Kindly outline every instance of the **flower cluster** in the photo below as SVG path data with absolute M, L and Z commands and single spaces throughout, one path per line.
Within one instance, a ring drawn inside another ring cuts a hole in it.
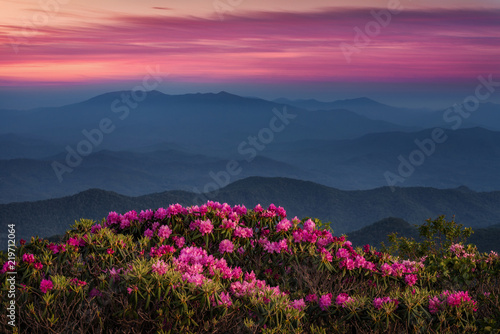
M 52 281 L 51 280 L 43 279 L 40 284 L 40 289 L 44 294 L 53 289 L 54 286 Z
M 376 309 L 381 309 L 385 304 L 389 304 L 393 303 L 396 307 L 397 306 L 399 302 L 397 299 L 393 299 L 389 297 L 384 297 L 382 298 L 376 298 L 373 300 L 373 304 Z
M 149 310 L 156 310 L 153 319 L 143 321 L 156 329 L 181 333 L 186 323 L 186 308 L 193 321 L 189 326 L 196 332 L 198 324 L 230 324 L 227 328 L 247 328 L 254 333 L 270 327 L 279 332 L 312 332 L 312 325 L 342 323 L 347 332 L 355 332 L 360 318 L 370 323 L 374 332 L 382 332 L 387 324 L 385 320 L 401 322 L 396 326 L 421 326 L 415 319 L 432 319 L 422 331 L 432 329 L 438 317 L 459 318 L 461 313 L 477 311 L 475 299 L 493 309 L 497 291 L 494 286 L 468 291 L 440 292 L 440 280 L 430 279 L 436 266 L 432 255 L 411 261 L 379 252 L 369 245 L 355 249 L 345 236 L 335 236 L 316 219 L 286 219 L 286 210 L 271 204 L 267 209 L 258 204 L 252 212 L 243 206 L 209 201 L 203 205 L 187 207 L 176 204 L 155 210 L 131 211 L 121 214 L 112 211 L 102 223 L 84 222 L 67 235 L 62 243 L 56 244 L 45 241 L 32 241 L 17 258 L 21 264 L 15 268 L 23 278 L 20 284 L 22 297 L 35 305 L 43 305 L 37 299 L 49 300 L 59 294 L 73 294 L 67 301 L 85 297 L 89 303 L 97 303 L 113 309 L 101 314 L 123 314 L 123 324 L 133 324 L 136 318 L 147 319 Z M 497 253 L 481 256 L 475 254 L 474 268 L 495 269 L 499 261 Z M 470 257 L 461 244 L 454 244 L 449 249 L 457 258 Z M 416 301 L 428 301 L 431 318 L 423 307 L 409 307 Z M 120 319 L 102 321 L 107 330 Z M 461 289 L 444 276 L 450 289 Z M 5 261 L 1 274 L 12 268 Z M 49 306 L 47 316 L 57 318 Z M 118 303 L 110 302 L 109 298 L 120 298 Z M 239 323 L 242 312 L 246 318 Z M 125 311 L 119 305 L 129 305 Z M 467 252 L 475 252 L 470 246 Z M 481 306 L 481 312 L 489 308 Z
M 353 303 L 355 300 L 346 293 L 340 293 L 336 298 L 336 304 L 341 307 L 344 308 L 351 303 Z
M 473 253 L 469 253 L 465 250 L 463 245 L 459 244 L 452 244 L 449 249 L 457 258 L 474 258 L 475 256 L 475 254 Z
M 456 291 L 452 292 L 445 290 L 439 296 L 429 297 L 429 309 L 430 313 L 434 314 L 439 312 L 448 308 L 462 308 L 468 311 L 477 311 L 477 302 L 472 299 L 469 295 L 468 291 Z

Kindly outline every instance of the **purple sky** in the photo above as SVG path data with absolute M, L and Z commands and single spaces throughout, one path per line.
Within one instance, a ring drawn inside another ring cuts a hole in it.
M 161 1 L 102 1 L 52 0 L 52 6 L 42 8 L 40 1 L 5 1 L 0 28 L 0 92 L 1 108 L 23 108 L 70 103 L 112 90 L 131 89 L 143 80 L 147 67 L 160 68 L 164 78 L 158 90 L 171 94 L 225 90 L 236 94 L 269 98 L 286 97 L 330 100 L 366 96 L 391 104 L 413 107 L 445 107 L 474 93 L 478 75 L 500 78 L 500 1 L 408 1 L 331 1 L 321 0 L 302 2 L 253 0 Z

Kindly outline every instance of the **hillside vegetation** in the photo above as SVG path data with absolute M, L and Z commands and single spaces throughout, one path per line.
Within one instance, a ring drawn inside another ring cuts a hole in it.
M 16 311 L 0 313 L 0 330 L 26 333 L 376 333 L 443 333 L 498 332 L 500 328 L 500 259 L 497 253 L 479 253 L 475 247 L 466 243 L 472 231 L 442 217 L 428 221 L 419 227 L 420 242 L 404 238 L 393 238 L 388 252 L 380 252 L 370 245 L 354 248 L 352 243 L 315 219 L 290 217 L 282 207 L 257 205 L 252 211 L 241 205 L 232 206 L 210 201 L 200 206 L 183 207 L 180 203 L 155 210 L 131 211 L 121 214 L 112 211 L 102 221 L 81 220 L 73 225 L 60 243 L 34 238 L 1 255 L 2 296 L 15 290 L 14 297 L 3 298 L 0 305 L 5 311 L 15 301 Z M 16 276 L 15 284 L 6 280 Z M 15 263 L 7 258 L 15 256 Z
M 260 203 L 266 206 L 272 203 L 279 203 L 288 209 L 291 215 L 302 217 L 315 217 L 325 222 L 331 222 L 331 227 L 338 233 L 350 233 L 388 217 L 399 217 L 412 224 L 420 224 L 429 218 L 441 215 L 454 216 L 457 221 L 473 229 L 483 228 L 500 223 L 500 192 L 475 192 L 465 188 L 450 189 L 420 188 L 398 188 L 393 193 L 389 187 L 360 191 L 344 191 L 310 182 L 286 178 L 252 177 L 232 183 L 217 191 L 206 194 L 198 194 L 181 191 L 171 191 L 136 197 L 131 197 L 96 189 L 89 190 L 72 196 L 44 201 L 15 203 L 0 205 L 0 223 L 16 224 L 19 231 L 18 237 L 27 239 L 34 235 L 45 237 L 64 233 L 74 221 L 83 218 L 99 220 L 110 211 L 125 212 L 132 210 L 138 211 L 162 206 L 166 203 L 179 203 L 183 205 L 201 204 L 211 200 L 233 204 L 243 203 L 252 207 Z

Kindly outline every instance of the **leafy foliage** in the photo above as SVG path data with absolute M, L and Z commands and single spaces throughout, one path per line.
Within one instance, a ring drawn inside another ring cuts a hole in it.
M 334 236 L 329 226 L 316 219 L 288 219 L 285 209 L 271 205 L 266 210 L 258 204 L 253 210 L 210 201 L 200 206 L 184 207 L 178 204 L 156 210 L 130 211 L 123 214 L 112 212 L 99 223 L 83 219 L 74 224 L 59 243 L 33 237 L 17 249 L 15 269 L 17 273 L 15 302 L 19 313 L 16 325 L 19 332 L 43 333 L 387 333 L 499 332 L 500 328 L 500 258 L 495 252 L 480 254 L 473 245 L 463 245 L 471 231 L 441 216 L 421 226 L 422 242 L 394 236 L 389 251 L 380 252 L 369 246 L 354 248 L 345 236 Z M 9 289 L 6 278 L 11 276 L 6 254 L 1 254 L 2 295 Z M 5 313 L 0 315 L 0 331 L 5 332 L 11 330 Z M 10 301 L 2 299 L 4 309 Z

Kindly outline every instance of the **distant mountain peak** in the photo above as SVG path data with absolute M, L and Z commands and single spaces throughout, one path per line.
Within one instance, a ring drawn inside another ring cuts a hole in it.
M 475 191 L 464 185 L 457 187 L 455 190 L 459 191 L 463 193 L 475 193 Z

